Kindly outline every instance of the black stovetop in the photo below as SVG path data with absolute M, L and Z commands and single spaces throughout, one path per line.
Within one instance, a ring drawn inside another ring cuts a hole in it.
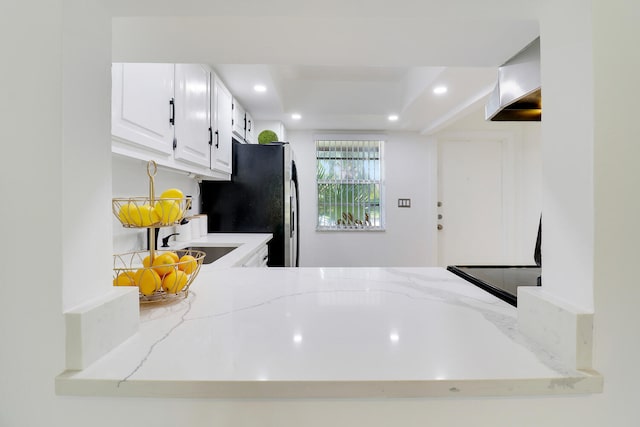
M 450 266 L 446 269 L 514 306 L 517 306 L 517 288 L 520 286 L 541 286 L 541 267 L 536 265 L 518 266 L 481 265 L 477 266 L 471 266 Z

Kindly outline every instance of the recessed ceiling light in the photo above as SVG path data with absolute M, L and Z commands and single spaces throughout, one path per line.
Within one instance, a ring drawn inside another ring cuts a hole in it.
M 399 118 L 399 116 L 397 115 L 389 115 L 388 118 L 389 121 L 397 121 Z
M 260 84 L 256 84 L 255 86 L 254 84 L 254 91 L 262 93 L 262 92 L 266 92 L 267 89 L 265 85 Z
M 301 115 L 298 113 L 293 113 L 291 116 L 292 119 L 297 120 L 301 119 Z
M 447 88 L 446 86 L 437 86 L 433 89 L 433 93 L 437 95 L 441 95 L 446 93 L 448 89 Z

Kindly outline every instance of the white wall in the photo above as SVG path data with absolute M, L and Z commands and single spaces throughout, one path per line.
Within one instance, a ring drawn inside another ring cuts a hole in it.
M 0 203 L 0 217 L 6 226 L 3 233 L 2 264 L 3 273 L 0 280 L 0 363 L 3 379 L 0 383 L 0 426 L 28 425 L 30 417 L 25 415 L 28 399 L 41 402 L 40 410 L 55 414 L 51 389 L 51 373 L 63 366 L 64 355 L 62 305 L 62 149 L 62 127 L 60 107 L 62 101 L 61 24 L 59 4 L 41 1 L 40 13 L 34 14 L 27 3 L 10 10 L 4 7 L 0 19 L 0 49 L 3 59 L 2 76 L 0 86 L 6 101 L 0 105 L 0 120 L 3 130 L 3 151 L 0 170 L 0 190 L 6 203 Z M 35 258 L 34 245 L 37 241 L 41 246 L 40 256 Z M 52 68 L 46 73 L 40 72 L 43 62 Z M 37 47 L 40 55 L 32 55 Z M 44 353 L 49 357 L 43 361 Z
M 302 131 L 288 131 L 288 138 L 294 150 L 300 182 L 300 266 L 422 266 L 435 265 L 435 254 L 431 248 L 435 237 L 435 197 L 434 193 L 436 174 L 432 144 L 424 137 L 416 133 L 390 132 L 385 137 L 386 141 L 384 151 L 386 218 L 386 231 L 377 232 L 316 232 L 317 204 L 315 182 L 316 173 L 314 133 Z M 397 208 L 397 198 L 411 198 L 411 208 Z
M 60 34 L 74 31 L 72 14 L 62 13 L 59 1 L 33 0 L 12 3 L 0 16 L 0 44 L 3 60 L 2 94 L 10 101 L 0 104 L 4 138 L 0 186 L 5 201 L 0 208 L 10 252 L 5 245 L 0 291 L 0 364 L 3 373 L 0 383 L 0 424 L 4 427 L 41 426 L 92 426 L 135 425 L 160 427 L 180 425 L 199 426 L 335 426 L 352 425 L 422 427 L 435 422 L 443 426 L 529 426 L 636 427 L 640 414 L 637 399 L 640 351 L 636 325 L 640 324 L 640 288 L 636 274 L 639 206 L 637 185 L 640 180 L 635 104 L 640 89 L 635 74 L 639 64 L 627 55 L 636 51 L 640 5 L 626 0 L 594 0 L 593 15 L 573 13 L 588 9 L 583 2 L 562 2 L 574 4 L 577 11 L 556 8 L 559 2 L 548 0 L 549 10 L 541 27 L 545 45 L 563 44 L 564 36 L 546 26 L 547 19 L 562 25 L 564 32 L 581 31 L 584 20 L 593 19 L 595 31 L 588 34 L 595 47 L 595 117 L 556 123 L 555 128 L 573 139 L 571 131 L 582 125 L 594 129 L 595 233 L 594 268 L 596 340 L 594 364 L 605 375 L 605 389 L 602 395 L 468 399 L 268 400 L 143 399 L 55 396 L 53 379 L 64 368 L 63 287 L 81 287 L 85 282 L 72 270 L 73 282 L 63 284 L 62 258 L 68 255 L 62 219 L 64 192 L 75 192 L 75 186 L 63 187 L 63 158 L 97 163 L 96 172 L 84 170 L 90 180 L 105 179 L 103 172 L 111 158 L 84 154 L 76 156 L 63 149 L 64 120 L 80 121 L 101 112 L 108 103 L 108 84 L 96 78 L 93 95 L 70 117 L 63 119 L 63 96 L 77 95 L 87 88 L 61 85 L 71 66 L 92 75 L 96 71 L 84 57 L 108 62 L 103 35 L 84 30 L 65 42 L 65 49 L 86 43 L 94 48 L 63 66 Z M 559 256 L 557 281 L 565 275 L 575 290 L 578 304 L 591 292 L 592 284 L 581 281 L 572 261 L 563 267 L 560 249 L 581 252 L 581 234 L 556 228 L 557 237 L 547 239 L 546 253 Z M 77 263 L 98 264 L 94 275 L 102 271 L 102 253 L 111 252 L 111 231 L 103 220 L 112 214 L 79 207 L 91 229 L 100 230 L 95 245 L 86 245 Z M 550 70 L 570 64 L 571 51 L 566 56 L 554 55 L 545 60 L 545 83 L 559 88 L 573 78 L 561 72 L 556 78 Z M 99 1 L 66 2 L 86 22 L 104 26 Z M 87 136 L 104 142 L 97 150 L 108 150 L 104 122 Z M 112 192 L 102 188 L 99 203 L 107 207 Z M 46 249 L 47 256 L 32 257 L 35 245 Z M 559 197 L 570 196 L 572 188 L 553 191 Z M 566 144 L 564 138 L 553 138 L 554 144 Z M 581 156 L 578 171 L 589 161 Z M 568 213 L 584 205 L 579 201 Z M 588 217 L 594 206 L 585 206 Z M 550 214 L 564 215 L 556 208 Z M 546 151 L 544 164 L 552 153 Z M 545 142 L 550 134 L 543 131 Z
M 567 0 L 549 6 L 541 25 L 541 64 L 543 95 L 543 209 L 544 213 L 543 238 L 543 278 L 546 290 L 561 300 L 569 301 L 586 310 L 593 310 L 593 203 L 593 156 L 594 138 L 593 64 L 591 30 L 591 10 L 578 0 Z M 567 18 L 572 21 L 571 31 L 566 28 Z
M 595 207 L 594 254 L 595 357 L 594 366 L 605 374 L 606 402 L 602 412 L 613 414 L 611 424 L 630 426 L 637 425 L 640 419 L 638 397 L 640 342 L 637 338 L 640 321 L 640 279 L 636 273 L 640 256 L 640 167 L 640 139 L 638 135 L 637 99 L 640 94 L 640 82 L 637 75 L 640 64 L 637 45 L 640 35 L 638 20 L 640 16 L 640 2 L 618 0 L 595 2 L 593 11 L 595 76 L 594 95 L 594 203 Z
M 110 201 L 105 196 L 111 193 L 110 130 L 110 82 L 111 78 L 109 54 L 110 50 L 110 21 L 99 6 L 78 0 L 64 1 L 64 15 L 62 39 L 62 71 L 62 183 L 63 281 L 64 285 L 63 306 L 66 310 L 102 294 L 109 289 L 107 279 L 112 271 L 113 262 L 110 258 L 110 237 L 105 226 L 110 223 Z

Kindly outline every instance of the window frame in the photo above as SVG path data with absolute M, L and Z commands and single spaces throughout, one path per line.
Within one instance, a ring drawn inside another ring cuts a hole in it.
M 375 232 L 386 231 L 385 226 L 386 222 L 385 179 L 385 158 L 384 154 L 387 138 L 387 134 L 376 134 L 349 133 L 345 134 L 313 134 L 315 169 L 315 219 L 317 232 Z M 346 141 L 350 142 L 365 141 L 379 141 L 379 162 L 380 166 L 378 183 L 379 187 L 379 200 L 380 224 L 376 226 L 341 226 L 337 225 L 325 226 L 320 225 L 319 185 L 318 178 L 318 141 Z

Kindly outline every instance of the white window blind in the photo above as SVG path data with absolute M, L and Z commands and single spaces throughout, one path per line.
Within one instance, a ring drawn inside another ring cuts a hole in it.
M 382 177 L 383 163 L 383 140 L 316 140 L 317 186 L 317 204 L 318 208 L 317 223 L 317 230 L 382 230 L 384 226 Z

